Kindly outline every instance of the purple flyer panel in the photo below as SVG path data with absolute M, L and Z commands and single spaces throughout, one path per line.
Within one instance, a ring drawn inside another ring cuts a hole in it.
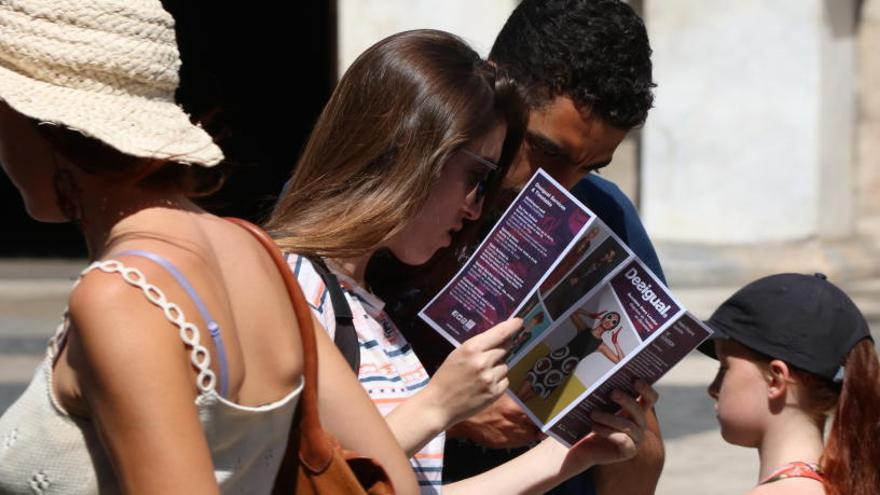
M 476 252 L 452 281 L 422 311 L 422 316 L 451 339 L 460 343 L 509 317 L 531 292 L 538 280 L 544 275 L 590 219 L 588 213 L 544 174 L 539 172 L 520 194 Z
M 557 319 L 585 295 L 590 292 L 607 276 L 623 263 L 629 256 L 625 248 L 613 237 L 609 236 L 568 274 L 549 294 L 542 295 L 549 314 L 553 319 Z
M 652 341 L 580 403 L 569 411 L 549 429 L 552 434 L 570 446 L 591 432 L 592 424 L 589 415 L 593 409 L 597 408 L 615 413 L 620 407 L 608 399 L 610 392 L 616 388 L 635 395 L 632 383 L 638 378 L 652 385 L 711 334 L 712 332 L 690 315 L 686 313 L 660 335 Z
M 612 286 L 640 337 L 644 340 L 678 314 L 680 307 L 656 279 L 638 261 L 634 260 L 624 268 L 611 280 Z

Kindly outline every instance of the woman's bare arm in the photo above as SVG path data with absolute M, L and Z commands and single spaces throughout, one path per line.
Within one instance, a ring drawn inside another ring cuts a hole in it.
M 382 416 L 360 384 L 347 363 L 318 321 L 313 317 L 318 351 L 319 375 L 319 410 L 323 426 L 330 433 L 337 438 L 342 446 L 378 461 L 383 466 L 393 483 L 397 494 L 417 494 L 419 490 L 414 472 L 408 460 Z
M 76 376 L 82 399 L 125 493 L 146 494 L 191 493 L 219 493 L 208 447 L 194 401 L 197 391 L 186 348 L 182 345 L 176 328 L 139 291 L 127 285 L 115 274 L 92 273 L 85 277 L 71 295 L 70 305 L 71 331 L 65 356 Z
M 398 441 L 408 456 L 412 456 L 433 438 L 453 425 L 471 416 L 495 401 L 508 388 L 509 382 L 507 378 L 508 368 L 504 360 L 508 352 L 512 337 L 521 329 L 522 319 L 514 318 L 503 322 L 468 340 L 450 354 L 430 380 L 426 387 L 400 404 L 385 418 Z
M 613 351 L 604 343 L 602 343 L 597 347 L 597 351 L 599 352 L 613 363 L 618 363 L 621 359 L 619 355 Z
M 621 406 L 623 413 L 616 415 L 593 411 L 593 432 L 569 449 L 550 437 L 529 451 L 506 463 L 480 475 L 445 486 L 443 491 L 448 494 L 473 493 L 538 494 L 544 492 L 592 466 L 630 459 L 639 451 L 648 427 L 648 421 L 646 417 L 657 397 L 656 392 L 644 383 L 640 383 L 635 387 L 641 394 L 641 400 L 622 394 L 614 393 L 611 398 Z

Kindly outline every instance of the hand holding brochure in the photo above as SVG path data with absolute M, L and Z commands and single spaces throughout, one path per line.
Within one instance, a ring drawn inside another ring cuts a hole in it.
M 515 337 L 509 362 L 510 393 L 542 430 L 569 446 L 591 432 L 590 412 L 595 408 L 612 411 L 617 407 L 607 396 L 615 388 L 635 394 L 631 384 L 637 377 L 652 384 L 712 333 L 697 319 L 688 313 L 672 294 L 606 225 L 543 171 L 538 170 L 473 255 L 446 287 L 419 314 L 425 321 L 456 346 L 513 315 L 523 318 L 523 330 Z

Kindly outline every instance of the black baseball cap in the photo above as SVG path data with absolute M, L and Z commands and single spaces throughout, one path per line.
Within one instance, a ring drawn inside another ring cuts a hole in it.
M 740 289 L 717 309 L 706 323 L 715 333 L 712 338 L 700 346 L 700 350 L 716 360 L 713 339 L 731 339 L 765 356 L 783 361 L 798 368 L 831 380 L 839 379 L 845 357 L 854 346 L 863 339 L 872 339 L 864 316 L 849 297 L 822 274 L 807 275 L 787 273 L 768 276 L 757 280 Z

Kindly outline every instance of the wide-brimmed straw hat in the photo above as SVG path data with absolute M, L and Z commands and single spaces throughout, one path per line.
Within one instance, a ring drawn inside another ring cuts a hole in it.
M 175 103 L 174 95 L 179 83 L 180 58 L 176 42 L 173 17 L 163 9 L 159 0 L 1 0 L 0 5 L 0 99 L 17 111 L 38 121 L 61 125 L 103 142 L 126 154 L 139 157 L 165 159 L 181 163 L 211 166 L 223 160 L 223 153 L 204 130 L 190 121 L 186 113 Z

